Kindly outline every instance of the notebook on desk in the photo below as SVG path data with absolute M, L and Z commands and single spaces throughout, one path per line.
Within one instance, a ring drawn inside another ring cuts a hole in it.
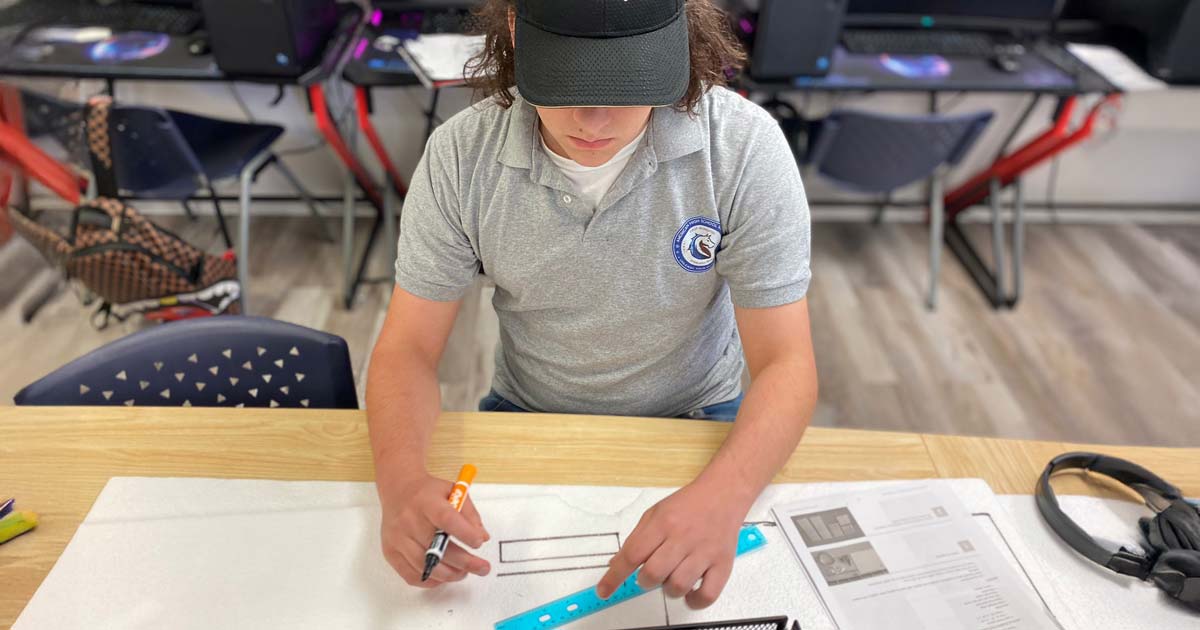
M 400 52 L 424 85 L 431 89 L 465 84 L 464 68 L 469 59 L 480 51 L 484 42 L 484 37 L 445 33 L 423 34 L 416 38 L 405 41 Z

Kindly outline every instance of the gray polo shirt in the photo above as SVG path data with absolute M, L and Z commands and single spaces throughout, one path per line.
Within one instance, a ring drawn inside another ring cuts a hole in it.
M 589 207 L 540 147 L 536 110 L 521 98 L 508 110 L 489 100 L 458 113 L 434 132 L 416 169 L 404 207 L 396 272 L 397 285 L 416 296 L 437 301 L 459 300 L 479 272 L 496 284 L 493 302 L 501 327 L 493 389 L 515 404 L 533 411 L 671 417 L 738 396 L 744 360 L 733 307 L 766 308 L 802 300 L 810 281 L 810 228 L 808 208 L 798 169 L 779 127 L 764 110 L 733 92 L 718 87 L 704 96 L 694 117 L 668 108 L 655 109 L 641 145 L 596 208 Z

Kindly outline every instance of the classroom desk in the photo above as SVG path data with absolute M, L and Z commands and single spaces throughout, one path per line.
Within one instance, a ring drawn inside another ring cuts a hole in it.
M 1114 107 L 1119 89 L 1056 42 L 1048 40 L 1030 43 L 1028 52 L 1017 59 L 1015 71 L 1005 72 L 993 67 L 989 59 L 973 56 L 855 54 L 838 47 L 834 50 L 827 76 L 765 81 L 740 76 L 739 87 L 752 94 L 762 94 L 768 102 L 777 102 L 779 94 L 792 92 L 861 93 L 927 93 L 930 113 L 939 113 L 939 94 L 1002 93 L 1027 95 L 1028 102 L 1015 122 L 1005 131 L 1003 143 L 989 166 L 972 175 L 945 196 L 945 244 L 953 255 L 960 261 L 979 290 L 995 309 L 1014 308 L 1022 292 L 1023 206 L 1021 175 L 1091 136 L 1098 116 Z M 1011 259 L 1011 281 L 1005 281 L 1009 271 L 1004 261 L 1005 240 L 999 219 L 994 219 L 991 263 L 990 267 L 959 223 L 959 215 L 972 206 L 988 202 L 998 218 L 1000 191 L 1011 186 L 1014 190 Z M 1032 141 L 1013 147 L 1038 103 L 1048 96 L 1056 99 L 1057 104 L 1049 127 Z M 1099 100 L 1075 128 L 1073 118 L 1080 96 L 1097 95 Z M 809 199 L 814 206 L 822 202 Z
M 363 411 L 169 408 L 4 408 L 0 408 L 0 492 L 17 498 L 19 508 L 38 511 L 42 524 L 33 532 L 0 547 L 0 627 L 10 626 L 59 556 L 107 480 L 113 476 L 185 476 L 298 480 L 372 481 L 374 475 Z M 441 418 L 428 455 L 432 473 L 451 477 L 464 460 L 478 464 L 482 483 L 674 486 L 690 482 L 721 443 L 731 425 L 696 421 L 524 414 L 446 413 Z M 778 482 L 860 481 L 864 480 L 981 477 L 998 493 L 1030 493 L 1046 461 L 1067 450 L 1092 449 L 1137 460 L 1193 495 L 1200 494 L 1200 449 L 1097 447 L 1056 443 L 819 428 L 812 428 L 777 478 Z M 1058 492 L 1110 496 L 1105 489 L 1063 476 L 1054 482 Z
M 373 222 L 367 237 L 359 266 L 348 279 L 342 301 L 350 308 L 359 284 L 378 280 L 364 277 L 366 265 L 382 228 L 389 261 L 397 258 L 398 224 L 393 202 L 399 200 L 402 204 L 407 194 L 407 185 L 372 121 L 374 88 L 388 88 L 421 86 L 421 82 L 401 53 L 405 41 L 416 37 L 421 33 L 457 32 L 467 14 L 477 3 L 470 0 L 394 0 L 377 3 L 353 55 L 343 69 L 343 78 L 355 88 L 358 128 L 363 133 L 383 172 L 383 218 Z M 422 112 L 425 119 L 424 141 L 428 140 L 435 126 L 443 121 L 437 110 L 442 87 L 436 86 L 429 90 L 429 106 Z M 452 82 L 445 87 L 461 85 Z

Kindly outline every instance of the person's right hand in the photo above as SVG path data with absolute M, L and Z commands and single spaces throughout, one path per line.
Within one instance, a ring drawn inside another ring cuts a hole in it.
M 388 498 L 381 496 L 383 507 L 381 535 L 384 557 L 409 585 L 428 588 L 464 579 L 468 573 L 484 576 L 491 570 L 487 561 L 470 553 L 453 541 L 460 541 L 476 549 L 490 538 L 468 494 L 460 514 L 452 508 L 447 500 L 454 483 L 426 474 L 422 474 L 389 486 Z M 453 539 L 448 545 L 444 556 L 427 581 L 421 581 L 427 549 L 437 529 L 445 530 Z

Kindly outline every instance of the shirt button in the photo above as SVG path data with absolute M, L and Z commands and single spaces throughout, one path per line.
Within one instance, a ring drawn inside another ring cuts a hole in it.
M 568 194 L 564 194 L 562 197 L 562 201 L 565 203 L 570 204 L 572 201 L 572 196 Z

